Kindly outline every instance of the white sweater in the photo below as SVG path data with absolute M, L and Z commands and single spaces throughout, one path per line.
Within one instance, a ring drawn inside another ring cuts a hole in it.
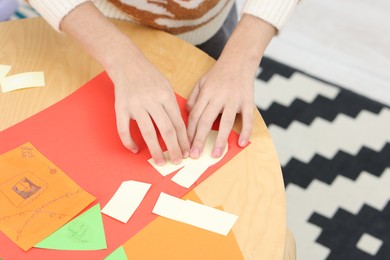
M 85 2 L 92 1 L 101 12 L 107 17 L 134 21 L 174 34 L 183 39 L 193 44 L 200 44 L 206 41 L 210 38 L 219 30 L 227 16 L 235 0 L 58 0 L 30 0 L 29 2 L 48 22 L 54 29 L 59 30 L 61 21 L 72 9 Z M 273 25 L 279 30 L 283 27 L 294 8 L 299 0 L 247 0 L 244 4 L 242 12 L 253 15 L 262 19 Z

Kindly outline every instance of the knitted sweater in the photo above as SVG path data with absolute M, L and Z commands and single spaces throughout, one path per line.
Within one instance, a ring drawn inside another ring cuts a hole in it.
M 48 22 L 55 30 L 60 30 L 60 22 L 72 9 L 85 2 L 92 1 L 99 10 L 106 16 L 110 18 L 129 20 L 141 23 L 151 27 L 166 31 L 175 35 L 193 44 L 200 44 L 206 41 L 214 35 L 222 25 L 235 1 L 233 0 L 59 0 L 29 0 L 29 2 Z M 283 27 L 295 6 L 299 0 L 247 0 L 244 4 L 242 12 L 253 15 L 262 19 L 275 26 L 278 30 Z

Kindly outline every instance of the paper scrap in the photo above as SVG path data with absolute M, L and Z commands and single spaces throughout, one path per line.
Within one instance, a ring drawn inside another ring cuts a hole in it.
M 185 201 L 178 198 L 170 195 L 163 192 L 161 192 L 157 201 L 152 211 L 155 214 L 171 219 L 178 221 L 183 222 L 185 211 L 185 205 L 186 207 Z
M 124 181 L 111 199 L 102 210 L 102 214 L 103 213 L 116 219 L 124 223 L 128 223 L 127 222 L 136 210 L 144 198 L 147 192 L 151 186 L 151 184 L 130 180 L 132 181 Z
M 188 159 L 189 158 L 182 160 L 183 161 L 179 164 L 174 164 L 170 162 L 169 153 L 166 151 L 163 153 L 166 159 L 167 163 L 163 165 L 158 165 L 154 162 L 153 158 L 151 158 L 147 161 L 163 176 L 166 176 L 183 167 L 184 167 Z
M 11 66 L 10 65 L 6 65 L 0 64 L 0 80 L 4 78 L 5 76 L 6 78 L 6 76 L 11 69 Z
M 210 207 L 197 203 L 190 200 L 186 200 L 186 208 L 188 211 L 187 221 L 190 223 L 196 223 L 195 226 L 224 235 L 227 235 L 238 218 L 236 215 L 223 211 Z
M 221 157 L 217 158 L 212 157 L 212 152 L 218 133 L 218 131 L 211 130 L 206 140 L 205 146 L 201 157 L 197 159 L 186 158 L 184 167 L 171 179 L 176 183 L 186 188 L 190 188 L 208 168 L 218 162 L 224 157 L 228 150 L 228 147 L 226 146 Z
M 128 259 L 157 259 L 161 260 L 182 259 L 232 259 L 239 260 L 244 259 L 233 232 L 229 232 L 228 236 L 224 236 L 183 223 L 159 216 L 152 222 L 125 243 L 122 244 Z M 190 191 L 183 199 L 189 199 L 196 202 L 201 203 L 194 191 Z
M 174 176 L 173 176 L 171 180 L 180 185 L 186 188 L 190 188 L 199 178 L 209 167 L 210 165 L 207 163 L 202 163 L 195 160 L 194 160 L 190 163 L 189 163 L 184 167 Z
M 21 73 L 12 75 L 4 78 L 0 80 L 0 83 L 3 94 L 4 93 L 16 90 L 33 87 L 41 87 L 45 86 L 44 73 L 42 72 L 24 72 L 26 73 Z
M 178 170 L 179 170 L 171 180 L 176 183 L 186 188 L 190 188 L 202 175 L 209 167 L 217 163 L 224 157 L 228 150 L 228 147 L 226 146 L 223 152 L 221 157 L 215 159 L 212 155 L 212 151 L 219 131 L 211 130 L 206 140 L 205 146 L 202 153 L 201 157 L 197 159 L 187 158 L 183 160 L 180 164 L 176 165 L 170 162 L 167 150 L 164 154 L 167 160 L 167 163 L 161 166 L 157 165 L 151 157 L 148 161 L 162 176 L 166 176 Z
M 204 205 L 188 200 L 183 200 L 162 192 L 159 197 L 153 210 L 153 213 L 168 218 L 188 224 L 226 236 L 227 235 L 238 218 L 236 215 L 216 209 Z
M 96 199 L 80 187 L 60 169 L 45 157 L 30 143 L 26 143 L 10 151 L 0 155 L 0 230 L 19 246 L 26 251 L 61 227 L 75 216 L 92 202 Z
M 123 246 L 118 247 L 114 252 L 113 252 L 108 256 L 105 258 L 103 259 L 108 260 L 126 260 L 128 259 L 124 249 Z
M 99 203 L 66 224 L 58 230 L 33 247 L 60 250 L 99 250 L 107 248 L 105 235 L 101 212 Z

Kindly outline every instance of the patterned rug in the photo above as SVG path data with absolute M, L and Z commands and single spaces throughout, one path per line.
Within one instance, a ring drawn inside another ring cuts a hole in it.
M 335 85 L 264 57 L 255 84 L 255 102 L 267 124 L 272 135 L 280 159 L 286 187 L 287 213 L 287 224 L 294 234 L 297 244 L 297 259 L 303 260 L 326 259 L 390 259 L 390 108 L 382 104 L 359 95 Z M 21 0 L 20 7 L 12 18 L 17 19 L 38 15 Z
M 390 108 L 384 105 L 279 63 L 264 57 L 255 85 L 255 96 L 256 104 L 268 126 L 277 150 L 282 168 L 286 188 L 287 214 L 288 225 L 294 234 L 297 242 L 297 259 L 309 260 L 314 259 L 390 259 Z

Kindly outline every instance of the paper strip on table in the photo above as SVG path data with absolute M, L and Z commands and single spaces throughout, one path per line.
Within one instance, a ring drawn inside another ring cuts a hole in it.
M 116 219 L 124 223 L 126 223 L 134 213 L 144 198 L 151 185 L 152 184 L 135 181 L 124 181 L 111 199 L 102 210 L 102 214 L 103 213 Z
M 4 65 L 0 64 L 0 80 L 4 78 L 8 73 L 10 71 L 11 67 L 10 65 Z
M 238 218 L 238 216 L 194 202 L 187 200 L 185 201 L 165 193 L 161 193 L 153 210 L 153 213 L 168 218 L 188 224 L 223 235 L 227 235 Z
M 1 88 L 3 93 L 26 88 L 35 87 L 41 87 L 45 86 L 44 73 L 42 72 L 27 72 L 23 73 L 17 74 L 11 76 L 5 77 L 2 79 L 0 81 Z

